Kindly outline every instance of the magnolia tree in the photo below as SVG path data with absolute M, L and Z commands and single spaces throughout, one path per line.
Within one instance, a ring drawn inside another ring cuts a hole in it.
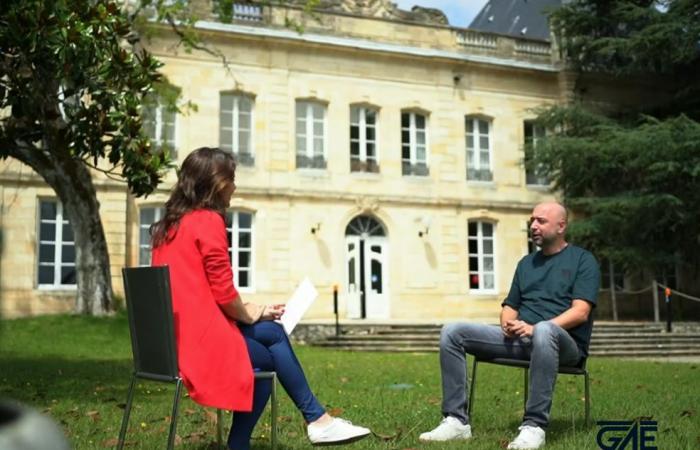
M 154 149 L 142 130 L 141 107 L 144 99 L 161 80 L 158 61 L 143 49 L 136 50 L 137 36 L 134 32 L 132 17 L 116 2 L 107 0 L 22 0 L 0 2 L 0 158 L 13 158 L 31 167 L 55 191 L 74 230 L 78 289 L 76 307 L 77 312 L 99 315 L 111 310 L 112 295 L 109 256 L 92 174 L 95 170 L 125 180 L 132 193 L 138 196 L 152 192 L 160 181 L 168 162 L 166 152 Z
M 132 194 L 139 196 L 148 195 L 157 187 L 170 163 L 167 148 L 155 148 L 144 132 L 142 107 L 157 99 L 169 108 L 176 108 L 178 92 L 167 84 L 159 72 L 161 63 L 143 48 L 139 32 L 154 26 L 167 27 L 187 50 L 198 49 L 220 58 L 222 65 L 230 70 L 229 63 L 221 52 L 201 41 L 195 27 L 197 11 L 214 11 L 224 23 L 232 19 L 233 4 L 230 0 L 1 0 L 0 5 L 0 153 L 0 158 L 14 158 L 29 166 L 54 189 L 73 228 L 76 252 L 77 292 L 76 311 L 100 316 L 112 308 L 112 291 L 109 258 L 93 177 L 96 172 L 125 181 Z M 291 4 L 301 6 L 308 15 L 318 0 L 261 1 L 265 6 Z M 287 26 L 302 30 L 298 24 L 291 22 Z

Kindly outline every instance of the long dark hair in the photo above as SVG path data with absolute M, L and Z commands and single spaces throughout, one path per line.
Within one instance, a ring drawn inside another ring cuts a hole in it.
M 178 180 L 165 206 L 165 214 L 162 220 L 154 223 L 150 228 L 153 247 L 157 247 L 172 240 L 176 234 L 180 219 L 188 212 L 198 209 L 208 209 L 213 210 L 224 216 L 230 198 L 224 198 L 223 191 L 234 181 L 236 165 L 232 154 L 216 148 L 202 147 L 191 152 L 183 162 L 178 175 Z

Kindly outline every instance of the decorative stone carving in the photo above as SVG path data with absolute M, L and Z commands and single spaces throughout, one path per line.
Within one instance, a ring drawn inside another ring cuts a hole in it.
M 317 8 L 321 10 L 341 12 L 369 17 L 374 17 L 392 20 L 400 20 L 442 25 L 449 25 L 448 20 L 444 13 L 439 9 L 414 6 L 411 11 L 402 10 L 397 7 L 396 4 L 388 0 L 320 0 Z M 306 0 L 294 0 L 294 3 L 302 5 L 306 3 Z
M 371 199 L 366 197 L 357 197 L 355 200 L 355 206 L 358 213 L 375 213 L 379 208 L 379 204 L 375 199 Z

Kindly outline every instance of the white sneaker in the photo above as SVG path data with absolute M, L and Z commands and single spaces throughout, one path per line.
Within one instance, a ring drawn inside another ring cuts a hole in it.
M 545 443 L 545 432 L 542 428 L 534 426 L 524 425 L 519 427 L 520 433 L 513 441 L 509 443 L 507 449 L 528 450 L 541 448 Z
M 354 425 L 349 421 L 338 418 L 332 418 L 331 422 L 327 425 L 315 424 L 309 424 L 307 427 L 307 434 L 309 439 L 313 445 L 331 445 L 348 443 L 353 442 L 368 436 L 371 432 L 368 428 Z
M 419 436 L 419 441 L 437 441 L 460 440 L 465 440 L 472 437 L 471 430 L 471 426 L 468 424 L 464 424 L 458 419 L 451 416 L 446 416 L 436 428 L 431 431 L 423 433 Z

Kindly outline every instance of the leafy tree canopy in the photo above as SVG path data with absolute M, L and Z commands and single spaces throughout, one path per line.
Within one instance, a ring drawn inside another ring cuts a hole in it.
M 551 20 L 568 62 L 579 73 L 607 74 L 610 78 L 653 79 L 670 94 L 661 97 L 664 101 L 651 103 L 640 90 L 637 107 L 615 108 L 613 98 L 601 107 L 601 98 L 592 99 L 582 95 L 572 104 L 538 109 L 538 121 L 552 132 L 544 144 L 537 146 L 532 164 L 547 174 L 564 199 L 578 214 L 570 229 L 572 239 L 589 247 L 598 254 L 628 269 L 661 269 L 676 261 L 697 267 L 700 245 L 700 97 L 700 0 L 672 0 L 661 2 L 646 0 L 575 0 L 552 12 Z
M 110 166 L 107 171 L 124 177 L 135 195 L 149 194 L 160 181 L 162 169 L 167 161 L 167 154 L 153 150 L 148 139 L 142 133 L 141 105 L 144 96 L 153 90 L 153 86 L 162 80 L 158 70 L 160 63 L 144 50 L 132 52 L 127 43 L 132 36 L 132 28 L 127 16 L 121 13 L 116 2 L 80 0 L 26 0 L 5 2 L 0 5 L 2 58 L 0 62 L 0 108 L 9 110 L 10 114 L 0 118 L 0 157 L 14 156 L 23 159 L 21 150 L 35 153 L 36 158 L 71 158 L 96 168 L 100 159 L 108 159 Z

